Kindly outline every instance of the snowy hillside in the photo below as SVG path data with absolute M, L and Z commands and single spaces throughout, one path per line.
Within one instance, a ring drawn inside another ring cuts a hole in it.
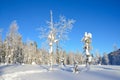
M 48 68 L 49 68 L 48 66 L 34 65 L 1 65 L 0 68 L 0 80 L 120 80 L 120 66 L 91 66 L 90 70 L 89 70 L 83 66 L 79 66 L 79 73 L 73 73 L 72 71 L 73 67 L 72 66 L 68 66 L 61 68 L 56 65 L 55 65 L 53 69 L 54 69 L 53 71 L 49 71 Z

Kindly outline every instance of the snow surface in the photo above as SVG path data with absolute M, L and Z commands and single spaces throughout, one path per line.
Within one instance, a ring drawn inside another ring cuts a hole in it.
M 85 68 L 85 66 L 83 65 L 79 65 L 79 72 L 77 73 L 73 73 L 73 66 L 68 66 L 62 67 L 62 68 L 56 65 L 53 66 L 53 71 L 49 71 L 49 67 L 45 65 L 30 65 L 24 64 L 26 65 L 0 65 L 0 80 L 120 80 L 120 66 L 112 66 L 94 65 L 90 66 L 90 68 Z

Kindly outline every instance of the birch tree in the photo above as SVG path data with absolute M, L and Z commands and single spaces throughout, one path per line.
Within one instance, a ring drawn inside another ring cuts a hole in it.
M 53 47 L 55 44 L 56 43 L 63 41 L 67 39 L 67 35 L 70 31 L 72 28 L 74 22 L 76 22 L 72 19 L 68 19 L 68 21 L 64 16 L 60 16 L 60 18 L 58 22 L 54 22 L 53 18 L 52 11 L 50 11 L 50 21 L 47 22 L 48 26 L 46 27 L 41 27 L 40 30 L 40 38 L 46 38 L 50 47 L 49 51 L 50 57 L 49 56 L 50 60 L 50 64 L 52 68 L 53 61 L 52 63 L 53 48 Z

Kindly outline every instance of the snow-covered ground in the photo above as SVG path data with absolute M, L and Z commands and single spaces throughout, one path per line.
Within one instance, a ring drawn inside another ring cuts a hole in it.
M 43 66 L 39 65 L 0 65 L 0 80 L 120 80 L 120 66 L 104 66 L 102 65 L 98 66 L 94 66 L 92 65 L 89 70 L 82 65 L 79 66 L 79 72 L 77 73 L 73 73 L 73 68 L 72 66 L 68 66 L 60 68 L 60 67 L 56 65 L 54 66 L 53 67 L 53 71 L 49 71 L 48 66 L 42 65 Z

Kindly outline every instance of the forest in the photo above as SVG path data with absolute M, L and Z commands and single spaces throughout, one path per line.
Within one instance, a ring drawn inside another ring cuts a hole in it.
M 19 32 L 18 30 L 18 26 L 16 21 L 13 21 L 10 26 L 9 29 L 9 30 L 6 35 L 6 37 L 3 41 L 2 38 L 2 33 L 0 36 L 0 64 L 33 64 L 31 63 L 40 64 L 46 64 L 50 65 L 49 64 L 50 55 L 48 49 L 42 48 L 43 47 L 39 48 L 37 47 L 37 43 L 35 41 L 29 40 L 25 42 L 22 41 L 22 36 Z M 74 64 L 74 61 L 77 61 L 79 65 L 80 64 L 85 64 L 85 57 L 83 53 L 78 50 L 75 52 L 67 52 L 63 49 L 62 49 L 56 44 L 55 43 L 53 54 L 52 53 L 53 59 L 53 64 L 61 64 L 61 61 L 63 61 L 65 65 L 70 65 Z M 93 59 L 92 57 L 92 64 L 109 64 L 108 54 L 107 56 L 106 52 L 103 57 L 102 57 L 98 51 L 97 50 L 95 54 L 94 52 L 94 56 L 92 55 Z

